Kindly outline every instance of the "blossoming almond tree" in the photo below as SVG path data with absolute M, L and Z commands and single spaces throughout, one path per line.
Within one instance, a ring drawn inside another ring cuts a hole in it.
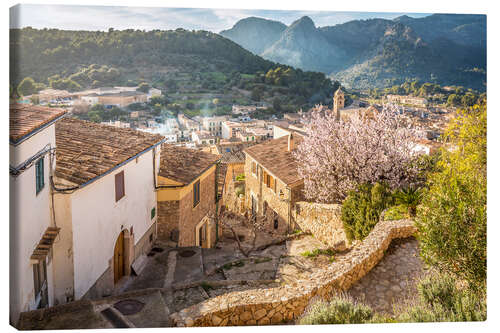
M 366 114 L 356 113 L 348 119 L 336 120 L 336 115 L 331 112 L 320 112 L 320 107 L 312 112 L 310 121 L 305 124 L 307 134 L 297 148 L 294 155 L 298 162 L 298 172 L 304 180 L 304 193 L 307 199 L 325 203 L 341 202 L 347 195 L 349 191 L 355 189 L 358 184 L 367 183 L 384 182 L 394 189 L 406 186 L 414 182 L 417 178 L 419 170 L 417 164 L 413 163 L 418 154 L 415 150 L 415 143 L 419 138 L 416 132 L 406 125 L 396 106 L 389 104 L 384 106 L 383 111 Z

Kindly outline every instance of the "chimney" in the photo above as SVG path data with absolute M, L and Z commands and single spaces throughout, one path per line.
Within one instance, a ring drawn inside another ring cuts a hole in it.
M 294 148 L 294 142 L 293 135 L 291 132 L 288 136 L 288 151 L 292 151 Z

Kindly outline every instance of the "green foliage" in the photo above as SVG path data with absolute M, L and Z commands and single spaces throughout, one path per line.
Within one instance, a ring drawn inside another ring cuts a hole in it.
M 34 80 L 30 77 L 25 77 L 20 83 L 17 88 L 17 92 L 21 95 L 23 96 L 27 96 L 37 92 L 36 88 L 36 84 Z
M 203 281 L 200 285 L 205 291 L 206 292 L 207 292 L 212 289 L 214 289 L 214 287 L 210 284 L 205 281 Z
M 348 240 L 351 241 L 355 239 L 361 240 L 365 238 L 379 220 L 381 212 L 393 202 L 390 190 L 385 184 L 376 183 L 375 185 L 369 184 L 365 184 L 359 185 L 357 189 L 350 192 L 342 204 L 341 214 L 341 218 L 343 222 L 345 232 Z
M 239 186 L 235 188 L 235 192 L 236 196 L 244 195 L 245 193 L 245 187 L 243 186 Z
M 421 202 L 423 191 L 422 189 L 415 186 L 410 186 L 397 191 L 393 194 L 394 200 L 395 198 L 395 203 L 406 208 L 407 212 L 410 217 L 414 217 L 416 214 L 417 205 Z
M 486 204 L 487 200 L 486 191 L 486 105 L 461 110 L 452 122 L 444 137 L 453 147 L 452 151 L 443 150 L 439 165 L 440 171 L 430 175 L 429 190 L 424 197 L 417 213 L 416 223 L 419 230 L 419 237 L 422 258 L 428 263 L 435 265 L 442 271 L 450 273 L 468 281 L 473 287 L 480 287 L 485 284 L 486 274 Z
M 408 208 L 404 205 L 397 205 L 389 208 L 385 211 L 384 216 L 384 220 L 388 221 L 392 220 L 396 220 L 407 219 L 411 217 L 408 213 Z
M 309 258 L 314 258 L 319 256 L 320 255 L 325 255 L 331 257 L 335 255 L 335 251 L 332 249 L 325 249 L 327 250 L 317 248 L 312 251 L 306 251 L 302 253 L 301 252 L 301 256 Z
M 237 175 L 235 180 L 237 181 L 241 181 L 245 180 L 245 174 L 239 174 L 241 175 Z
M 360 303 L 355 303 L 353 299 L 343 295 L 334 297 L 330 303 L 320 302 L 313 305 L 300 320 L 299 324 L 345 324 L 415 322 L 448 322 L 483 321 L 487 319 L 486 295 L 484 291 L 479 291 L 457 286 L 461 284 L 451 276 L 444 274 L 434 274 L 423 279 L 417 284 L 418 294 L 417 299 L 410 303 L 406 303 L 403 307 L 397 308 L 393 317 L 383 314 L 376 314 L 370 307 Z
M 142 82 L 142 84 L 141 82 L 136 90 L 144 93 L 148 93 L 150 89 L 150 85 L 148 83 L 144 82 Z
M 303 325 L 332 324 L 356 324 L 369 322 L 374 317 L 374 311 L 368 306 L 361 304 L 357 304 L 351 299 L 345 296 L 335 297 L 330 303 L 320 302 L 314 304 L 300 320 L 299 323 Z
M 401 322 L 451 322 L 474 321 L 482 321 L 486 320 L 486 296 L 484 291 L 478 291 L 470 289 L 457 287 L 457 281 L 450 275 L 444 274 L 432 275 L 420 281 L 418 286 L 419 303 L 409 306 L 398 314 L 397 320 Z

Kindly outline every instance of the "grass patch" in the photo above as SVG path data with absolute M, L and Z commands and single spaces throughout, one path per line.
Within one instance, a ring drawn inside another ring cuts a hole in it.
M 411 217 L 409 216 L 408 212 L 408 209 L 406 205 L 396 205 L 398 206 L 393 206 L 387 209 L 384 216 L 384 220 L 388 221 L 393 220 L 407 219 Z
M 231 263 L 227 263 L 222 266 L 225 270 L 229 270 L 233 268 L 234 267 L 243 267 L 245 264 L 243 260 L 241 260 Z
M 258 258 L 254 260 L 255 265 L 256 264 L 263 263 L 267 262 L 272 261 L 272 258 L 267 257 L 265 258 Z
M 200 286 L 206 291 L 204 292 L 207 292 L 212 289 L 214 289 L 214 287 L 208 283 L 206 282 L 202 282 Z
M 308 258 L 315 258 L 319 256 L 320 255 L 324 255 L 329 257 L 329 262 L 332 263 L 335 261 L 335 250 L 331 249 L 325 249 L 327 250 L 321 249 L 316 249 L 312 251 L 306 251 L 302 253 L 301 252 L 301 256 Z

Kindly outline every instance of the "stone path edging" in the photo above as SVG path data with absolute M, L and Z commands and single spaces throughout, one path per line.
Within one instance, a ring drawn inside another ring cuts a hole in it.
M 368 236 L 339 261 L 333 263 L 325 269 L 315 273 L 307 280 L 299 281 L 297 286 L 284 285 L 280 287 L 231 292 L 199 303 L 170 315 L 171 319 L 175 326 L 232 326 L 276 324 L 296 319 L 300 317 L 312 298 L 318 296 L 326 300 L 335 291 L 346 290 L 367 273 L 383 258 L 385 252 L 393 239 L 411 237 L 417 232 L 412 220 L 380 221 Z

